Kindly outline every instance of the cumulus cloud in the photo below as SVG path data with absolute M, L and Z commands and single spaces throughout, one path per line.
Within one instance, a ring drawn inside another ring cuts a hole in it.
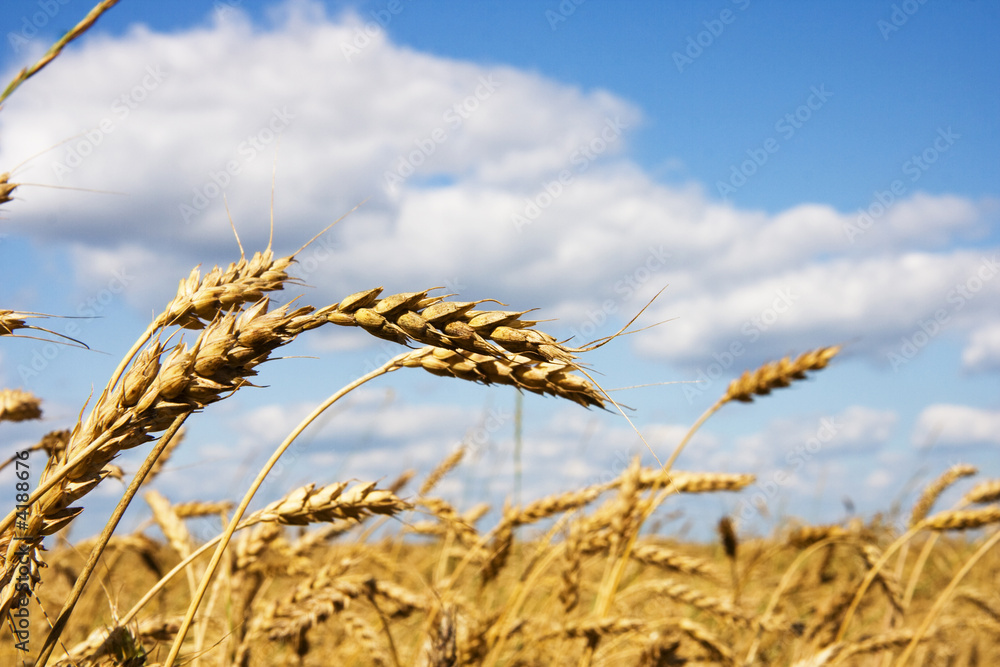
M 134 277 L 121 297 L 144 314 L 163 302 L 193 265 L 230 262 L 239 250 L 226 218 L 225 198 L 248 251 L 267 243 L 272 167 L 277 167 L 275 244 L 286 253 L 367 197 L 368 201 L 302 256 L 313 303 L 338 301 L 344 294 L 380 284 L 399 292 L 440 284 L 471 298 L 488 296 L 542 307 L 555 333 L 605 335 L 667 283 L 671 286 L 649 314 L 651 319 L 678 319 L 637 339 L 637 353 L 695 368 L 738 343 L 745 366 L 801 348 L 801 341 L 857 340 L 853 352 L 880 358 L 942 307 L 952 319 L 946 329 L 960 336 L 976 329 L 965 356 L 991 369 L 994 316 L 988 306 L 1000 290 L 999 281 L 982 281 L 980 292 L 961 309 L 949 301 L 950 290 L 968 281 L 980 262 L 979 253 L 955 247 L 955 241 L 980 236 L 996 216 L 997 202 L 918 192 L 897 202 L 859 236 L 848 233 L 858 214 L 808 202 L 770 215 L 712 200 L 698 184 L 665 186 L 629 159 L 629 144 L 642 134 L 642 112 L 628 101 L 602 90 L 581 90 L 526 71 L 441 58 L 395 45 L 382 30 L 361 49 L 351 50 L 361 19 L 349 13 L 330 18 L 319 5 L 299 2 L 278 6 L 269 25 L 253 26 L 238 12 L 218 13 L 201 26 L 164 34 L 138 25 L 122 37 L 92 37 L 19 90 L 0 116 L 4 163 L 13 163 L 69 137 L 74 138 L 24 167 L 34 180 L 115 191 L 124 195 L 57 192 L 18 203 L 13 229 L 48 244 L 69 242 L 75 281 L 89 294 L 104 290 L 118 270 Z
M 965 369 L 974 372 L 1000 369 L 1000 321 L 995 321 L 974 329 L 965 348 L 962 353 L 962 362 Z
M 863 451 L 875 450 L 890 438 L 898 417 L 894 411 L 879 410 L 857 405 L 851 406 L 836 414 L 813 418 L 779 419 L 769 424 L 760 432 L 738 438 L 734 450 L 725 452 L 722 456 L 734 456 L 738 464 L 749 470 L 754 470 L 776 466 L 799 468 L 819 455 L 825 458 L 856 454 Z
M 919 447 L 933 442 L 952 446 L 975 445 L 1000 445 L 1000 410 L 992 410 L 962 405 L 944 404 L 935 404 L 924 409 L 919 416 L 911 438 L 912 444 Z

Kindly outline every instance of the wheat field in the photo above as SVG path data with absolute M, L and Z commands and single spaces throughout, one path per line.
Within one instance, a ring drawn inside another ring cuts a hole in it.
M 389 372 L 428 373 L 486 385 L 506 385 L 591 409 L 620 410 L 583 362 L 587 354 L 619 334 L 576 348 L 543 331 L 526 311 L 491 309 L 492 300 L 462 301 L 430 289 L 387 295 L 377 286 L 329 304 L 273 306 L 269 296 L 295 283 L 296 254 L 276 258 L 270 246 L 222 267 L 191 271 L 132 346 L 72 424 L 46 435 L 28 450 L 3 452 L 3 466 L 16 488 L 0 529 L 3 564 L 0 598 L 5 620 L 0 653 L 1 665 L 223 665 L 366 665 L 443 667 L 453 665 L 990 665 L 1000 656 L 1000 505 L 1000 480 L 976 479 L 976 468 L 956 463 L 925 488 L 899 531 L 890 511 L 869 521 L 827 525 L 789 525 L 767 537 L 742 537 L 737 519 L 721 517 L 712 543 L 687 542 L 658 529 L 657 513 L 682 508 L 690 494 L 739 493 L 755 482 L 753 475 L 674 469 L 674 463 L 700 426 L 730 402 L 752 403 L 836 364 L 841 345 L 824 346 L 743 372 L 679 441 L 667 461 L 646 467 L 638 459 L 611 481 L 501 508 L 455 506 L 434 493 L 441 481 L 465 464 L 466 449 L 442 452 L 440 464 L 420 481 L 408 470 L 387 470 L 391 482 L 319 479 L 254 512 L 248 508 L 267 475 L 306 427 L 351 391 Z M 188 418 L 250 385 L 260 366 L 291 341 L 331 325 L 351 327 L 400 346 L 398 355 L 325 399 L 280 443 L 243 496 L 224 502 L 172 502 L 150 485 L 185 438 Z M 111 476 L 127 487 L 101 535 L 69 544 L 63 534 L 83 510 L 77 504 Z M 45 398 L 9 387 L 0 391 L 0 423 L 40 419 Z M 6 88 L 1 103 L 117 2 L 104 1 Z M 41 313 L 0 309 L 0 337 L 54 337 Z M 123 512 L 133 503 L 146 503 L 162 539 L 116 531 Z M 126 474 L 114 461 L 129 449 L 146 455 L 139 469 Z M 941 494 L 959 483 L 968 489 L 956 507 L 937 507 Z M 9 201 L 18 185 L 7 172 L 0 179 L 0 204 Z M 46 459 L 27 483 L 22 467 L 29 453 Z M 492 510 L 500 513 L 493 525 L 483 525 Z M 206 525 L 218 536 L 202 541 Z

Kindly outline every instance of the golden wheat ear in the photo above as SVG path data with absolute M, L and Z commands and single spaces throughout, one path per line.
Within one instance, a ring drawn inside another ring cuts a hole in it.
M 41 419 L 42 413 L 40 406 L 41 400 L 29 392 L 16 389 L 0 389 L 0 422 L 5 421 L 17 422 L 31 420 Z

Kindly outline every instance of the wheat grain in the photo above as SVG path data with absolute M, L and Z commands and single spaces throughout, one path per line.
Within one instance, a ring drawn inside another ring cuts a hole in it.
M 936 480 L 926 487 L 911 511 L 908 527 L 912 528 L 921 522 L 927 515 L 940 495 L 960 478 L 975 475 L 978 471 L 974 466 L 962 464 L 958 464 L 953 466 L 939 476 Z
M 147 655 L 142 642 L 157 641 L 167 641 L 173 638 L 179 627 L 178 620 L 156 617 L 140 621 L 134 628 L 118 626 L 111 628 L 97 628 L 85 639 L 73 647 L 58 660 L 57 667 L 80 667 L 86 665 L 140 665 L 145 663 L 142 657 Z
M 936 531 L 963 530 L 974 529 L 995 523 L 1000 522 L 1000 506 L 990 506 L 982 509 L 944 511 L 924 519 L 919 525 L 923 528 Z
M 232 509 L 233 503 L 229 501 L 203 502 L 204 501 L 191 501 L 184 503 L 180 503 L 173 506 L 173 510 L 178 517 L 184 519 L 215 515 L 225 515 Z
M 424 527 L 419 527 L 415 524 L 413 528 L 416 533 L 444 535 L 449 530 L 453 531 L 462 543 L 470 546 L 476 544 L 479 540 L 479 536 L 473 525 L 465 520 L 450 503 L 438 498 L 418 498 L 416 504 L 425 508 L 440 520 L 443 526 L 448 527 L 443 530 L 428 529 Z
M 40 406 L 41 400 L 29 392 L 16 389 L 0 389 L 0 422 L 5 421 L 17 422 L 31 420 L 41 419 L 42 413 Z
M 574 356 L 571 349 L 564 346 L 551 336 L 530 328 L 538 322 L 519 319 L 526 311 L 474 311 L 475 306 L 488 300 L 473 302 L 446 302 L 444 296 L 429 296 L 430 290 L 397 294 L 379 299 L 381 287 L 353 294 L 331 307 L 322 311 L 330 322 L 343 326 L 359 326 L 374 336 L 400 344 L 413 340 L 428 346 L 471 352 L 493 357 L 503 357 L 507 354 L 524 355 L 536 360 L 571 363 Z
M 747 371 L 738 379 L 731 382 L 722 400 L 726 401 L 735 400 L 743 402 L 751 402 L 754 395 L 768 395 L 773 389 L 789 386 L 793 381 L 806 379 L 806 372 L 820 370 L 826 367 L 831 359 L 840 351 L 841 346 L 831 346 L 804 353 L 793 361 L 786 357 L 777 362 L 773 362 L 763 365 L 753 372 Z
M 459 630 L 456 620 L 457 612 L 455 604 L 445 604 L 439 612 L 437 621 L 423 643 L 416 666 L 421 667 L 449 667 L 459 664 L 468 664 L 464 662 L 459 663 L 458 634 Z
M 422 484 L 418 491 L 418 496 L 425 496 L 437 485 L 439 481 L 459 464 L 462 460 L 466 452 L 466 447 L 458 447 L 435 467 Z
M 708 651 L 714 659 L 725 664 L 734 664 L 734 659 L 731 650 L 714 634 L 700 624 L 685 618 L 676 618 L 669 621 L 665 626 L 676 628 L 682 632 Z
M 795 548 L 804 549 L 814 544 L 823 540 L 834 538 L 844 537 L 851 534 L 848 530 L 839 525 L 833 524 L 827 525 L 803 526 L 791 531 L 786 539 L 787 543 Z
M 827 599 L 823 607 L 819 611 L 814 612 L 804 635 L 807 640 L 814 640 L 819 644 L 824 645 L 834 640 L 842 619 L 854 596 L 854 591 L 849 589 L 837 591 L 833 597 Z
M 580 590 L 582 581 L 583 537 L 583 527 L 578 520 L 572 524 L 567 538 L 563 555 L 564 565 L 560 574 L 561 583 L 559 594 L 559 599 L 563 607 L 564 612 L 568 614 L 577 606 L 580 600 Z
M 377 632 L 360 616 L 353 613 L 346 612 L 341 615 L 344 627 L 361 647 L 367 662 L 375 667 L 385 667 L 391 663 L 377 639 Z
M 761 626 L 770 629 L 774 626 L 769 620 L 765 625 L 738 609 L 723 599 L 697 590 L 685 584 L 668 579 L 663 579 L 642 588 L 643 592 L 648 591 L 694 607 L 725 619 L 733 624 L 749 627 Z
M 521 354 L 504 353 L 499 351 L 491 355 L 482 354 L 461 349 L 448 349 L 441 347 L 424 347 L 410 355 L 401 365 L 411 367 L 420 367 L 435 375 L 450 377 L 487 384 L 507 385 L 542 395 L 551 395 L 570 400 L 586 407 L 593 406 L 604 407 L 605 398 L 592 384 L 572 372 L 578 368 L 573 364 L 558 362 L 538 361 Z
M 248 521 L 273 521 L 288 525 L 306 525 L 310 523 L 344 520 L 360 521 L 361 518 L 372 514 L 391 515 L 412 508 L 410 504 L 403 501 L 390 492 L 376 489 L 376 482 L 358 483 L 348 489 L 346 481 L 316 488 L 314 483 L 303 486 L 248 517 Z
M 640 471 L 639 484 L 642 489 L 655 488 L 667 488 L 672 484 L 678 493 L 704 493 L 734 491 L 739 491 L 755 483 L 755 476 L 750 474 L 700 473 L 678 471 L 674 472 L 647 468 Z
M 982 481 L 962 497 L 962 505 L 984 504 L 1000 500 L 1000 479 Z

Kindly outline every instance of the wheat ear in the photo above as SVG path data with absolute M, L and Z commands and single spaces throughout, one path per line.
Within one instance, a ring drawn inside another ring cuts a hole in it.
M 183 641 L 219 564 L 226 548 L 254 496 L 268 474 L 281 456 L 298 437 L 303 430 L 339 399 L 354 389 L 375 378 L 403 367 L 402 365 L 409 353 L 405 353 L 391 359 L 379 368 L 357 379 L 332 395 L 322 403 L 295 428 L 271 455 L 258 474 L 235 511 L 220 541 L 204 574 L 198 589 L 189 606 L 176 638 L 164 663 L 164 667 L 171 667 L 177 658 Z
M 911 528 L 919 523 L 926 517 L 936 501 L 943 492 L 961 478 L 976 475 L 978 471 L 974 466 L 963 464 L 958 464 L 951 467 L 943 473 L 933 482 L 926 487 L 911 511 L 911 515 L 908 524 Z
M 329 322 L 343 326 L 358 326 L 377 337 L 401 344 L 413 340 L 429 346 L 477 353 L 493 357 L 503 357 L 509 354 L 522 355 L 541 361 L 571 363 L 576 350 L 565 346 L 549 335 L 531 328 L 538 322 L 520 319 L 527 311 L 476 311 L 475 306 L 491 299 L 472 302 L 449 302 L 442 296 L 429 296 L 430 289 L 418 292 L 400 293 L 379 299 L 382 287 L 354 293 L 325 311 Z
M 824 369 L 832 358 L 842 349 L 840 345 L 815 349 L 804 353 L 792 362 L 788 356 L 778 361 L 765 364 L 753 372 L 747 371 L 739 378 L 731 382 L 725 394 L 698 419 L 677 446 L 668 461 L 663 467 L 664 471 L 669 472 L 680 453 L 703 423 L 724 405 L 732 401 L 751 402 L 754 395 L 768 395 L 773 389 L 791 386 L 791 382 L 806 379 L 806 372 Z
M 0 422 L 5 421 L 16 422 L 41 419 L 42 413 L 40 406 L 41 400 L 29 392 L 16 389 L 0 389 Z

